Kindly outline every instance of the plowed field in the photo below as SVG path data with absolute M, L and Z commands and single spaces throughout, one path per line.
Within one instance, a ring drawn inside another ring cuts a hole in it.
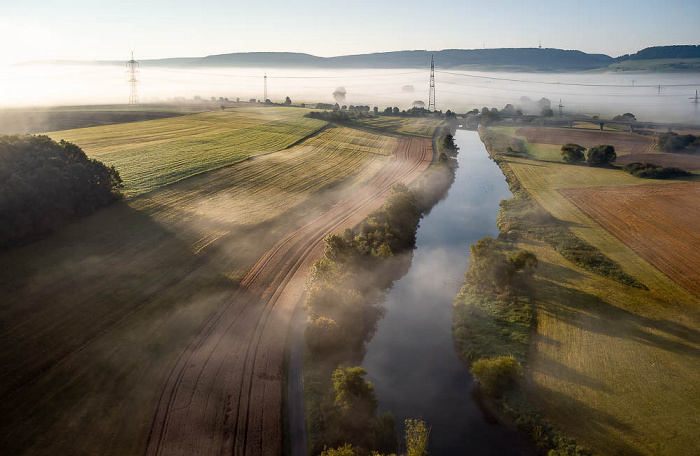
M 651 163 L 665 167 L 675 167 L 689 171 L 696 171 L 700 170 L 700 155 L 669 153 L 642 153 L 638 154 L 632 154 L 619 156 L 616 160 L 617 164 L 623 165 L 636 162 L 645 163 Z
M 696 182 L 662 185 L 650 185 L 576 188 L 562 189 L 561 193 L 602 226 L 611 232 L 638 254 L 696 296 L 700 296 L 700 271 L 696 268 L 700 263 L 700 228 L 697 223 L 700 218 L 700 183 Z
M 149 441 L 148 455 L 232 454 L 241 455 L 278 455 L 282 453 L 282 380 L 281 375 L 285 342 L 292 313 L 298 303 L 312 263 L 322 252 L 324 236 L 358 224 L 371 210 L 380 206 L 392 185 L 397 182 L 412 182 L 427 168 L 433 155 L 430 139 L 400 139 L 394 153 L 395 158 L 360 190 L 311 222 L 282 239 L 259 260 L 241 282 L 242 287 L 231 297 L 227 305 L 210 319 L 174 368 L 162 396 Z

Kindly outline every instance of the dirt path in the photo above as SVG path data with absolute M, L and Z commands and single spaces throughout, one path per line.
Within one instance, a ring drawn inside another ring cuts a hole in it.
M 255 264 L 227 305 L 207 322 L 171 373 L 162 395 L 154 421 L 147 452 L 148 456 L 163 455 L 278 455 L 282 453 L 282 371 L 285 344 L 292 315 L 299 301 L 312 264 L 322 253 L 324 236 L 355 226 L 371 211 L 382 205 L 391 186 L 397 182 L 411 183 L 428 167 L 433 155 L 431 140 L 418 138 L 401 138 L 394 152 L 395 158 L 361 189 L 313 221 L 282 239 Z

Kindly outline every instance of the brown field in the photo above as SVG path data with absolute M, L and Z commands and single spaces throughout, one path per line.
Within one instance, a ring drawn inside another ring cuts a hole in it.
M 360 190 L 308 224 L 288 235 L 266 252 L 242 280 L 241 287 L 215 315 L 207 322 L 173 369 L 161 398 L 149 440 L 148 455 L 235 454 L 282 455 L 282 372 L 285 342 L 292 314 L 299 301 L 313 261 L 322 254 L 324 236 L 357 225 L 369 211 L 380 206 L 392 185 L 399 181 L 410 183 L 426 169 L 432 158 L 432 148 L 430 139 L 411 139 L 401 138 L 395 150 L 395 158 Z
M 626 153 L 637 154 L 647 152 L 652 148 L 655 143 L 655 139 L 651 137 L 634 134 L 618 132 L 596 131 L 563 128 L 541 127 L 524 127 L 518 129 L 514 134 L 524 137 L 531 143 L 539 143 L 557 145 L 562 145 L 568 143 L 576 143 L 588 148 L 601 144 L 606 144 L 613 145 L 618 153 Z
M 689 171 L 696 171 L 700 170 L 700 155 L 668 153 L 636 153 L 626 155 L 618 156 L 616 160 L 617 164 L 625 165 L 631 163 L 637 162 L 644 163 L 652 163 L 656 165 L 667 167 L 675 167 Z
M 230 304 L 253 265 L 284 238 L 340 204 L 356 221 L 374 207 L 370 204 L 354 212 L 342 203 L 376 180 L 375 175 L 399 175 L 394 155 L 399 139 L 343 127 L 329 127 L 286 149 L 251 158 L 223 168 L 203 173 L 114 205 L 64 227 L 42 241 L 0 254 L 0 261 L 0 381 L 0 453 L 4 455 L 144 455 L 153 420 L 170 373 L 207 322 L 227 308 L 242 310 L 243 303 Z M 373 202 L 382 200 L 381 189 L 375 191 Z M 281 328 L 279 336 L 286 336 L 286 328 Z
M 696 296 L 700 296 L 700 271 L 696 268 L 700 261 L 700 228 L 697 223 L 700 215 L 700 183 L 695 182 L 662 185 L 617 186 L 559 189 L 561 193 L 602 226 L 612 233 L 639 255 Z

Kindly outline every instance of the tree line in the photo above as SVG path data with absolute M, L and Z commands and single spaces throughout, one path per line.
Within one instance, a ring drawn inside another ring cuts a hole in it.
M 45 135 L 0 136 L 0 248 L 5 249 L 29 243 L 43 237 L 72 219 L 87 215 L 121 198 L 122 180 L 117 170 L 87 156 L 77 145 L 64 141 L 57 142 Z

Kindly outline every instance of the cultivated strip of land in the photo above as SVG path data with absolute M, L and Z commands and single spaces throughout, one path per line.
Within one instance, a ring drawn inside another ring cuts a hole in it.
M 661 261 L 671 261 L 675 268 L 698 265 L 695 256 L 697 201 L 695 182 L 664 181 L 636 178 L 620 170 L 554 163 L 556 158 L 547 148 L 574 141 L 567 135 L 568 129 L 560 129 L 560 143 L 552 146 L 528 143 L 523 146 L 527 153 L 508 157 L 505 146 L 499 152 L 512 185 L 519 186 L 538 204 L 562 223 L 574 234 L 597 248 L 649 289 L 635 288 L 585 270 L 568 261 L 546 243 L 520 237 L 517 247 L 533 251 L 540 260 L 534 284 L 536 329 L 528 356 L 525 390 L 544 418 L 584 446 L 602 455 L 626 454 L 637 455 L 684 454 L 699 445 L 700 373 L 700 301 L 654 265 Z M 675 252 L 660 252 L 670 241 L 673 245 L 687 243 Z M 677 239 L 657 238 L 660 229 L 676 233 Z M 607 133 L 600 132 L 594 143 L 606 143 Z M 523 215 L 537 220 L 538 213 Z
M 324 236 L 357 225 L 370 211 L 380 206 L 391 186 L 397 182 L 411 183 L 426 169 L 433 157 L 430 139 L 402 139 L 397 146 L 394 159 L 360 190 L 312 222 L 284 238 L 264 255 L 241 282 L 242 288 L 232 296 L 228 304 L 208 322 L 172 372 L 162 398 L 154 423 L 148 450 L 148 455 L 177 454 L 253 454 L 278 455 L 282 452 L 281 405 L 283 385 L 281 375 L 284 349 L 291 315 L 298 304 L 312 263 L 321 253 Z
M 7 454 L 97 454 L 118 456 L 144 454 L 159 398 L 169 373 L 200 328 L 226 304 L 254 263 L 278 241 L 361 189 L 389 161 L 398 139 L 347 128 L 328 128 L 293 147 L 204 173 L 112 206 L 64 228 L 41 242 L 0 254 L 0 345 L 0 364 L 6 368 L 0 373 L 0 445 Z
M 200 173 L 231 165 L 257 155 L 279 151 L 294 145 L 327 125 L 324 121 L 301 117 L 306 110 L 291 108 L 235 108 L 230 110 L 209 112 L 165 119 L 47 133 L 55 140 L 65 139 L 78 145 L 89 155 L 97 158 L 106 164 L 115 166 L 121 172 L 125 185 L 124 194 L 131 197 L 174 183 Z
M 580 209 L 627 245 L 639 255 L 695 295 L 700 297 L 700 271 L 697 267 L 700 263 L 700 228 L 697 223 L 700 216 L 700 182 L 689 182 L 664 185 L 616 186 L 608 187 L 564 189 L 560 191 Z

